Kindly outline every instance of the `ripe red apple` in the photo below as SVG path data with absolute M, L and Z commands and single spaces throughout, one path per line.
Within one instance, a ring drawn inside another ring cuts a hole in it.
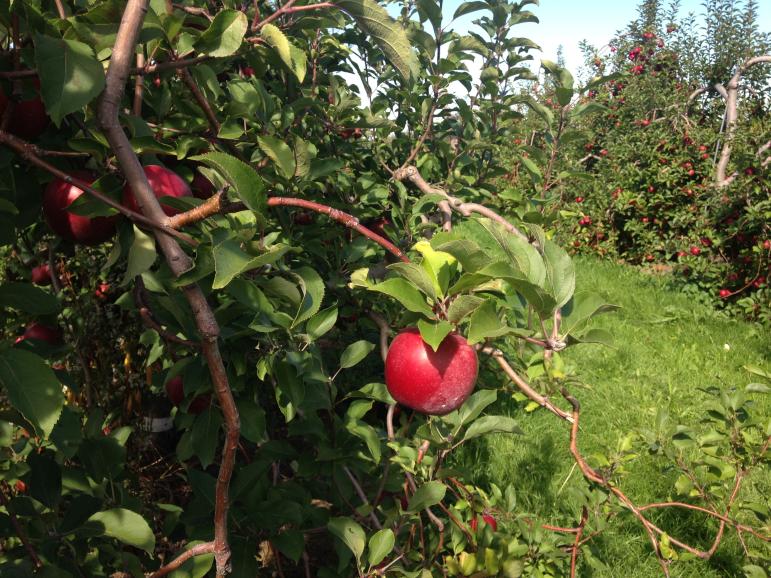
M 40 87 L 39 80 L 35 79 L 33 82 L 37 89 L 38 95 L 30 100 L 21 101 L 16 103 L 8 127 L 9 132 L 23 139 L 30 141 L 34 140 L 42 134 L 46 128 L 50 120 L 46 113 L 45 107 L 39 95 Z M 0 89 L 0 118 L 1 118 L 9 102 L 5 94 Z
M 184 384 L 181 376 L 175 376 L 166 382 L 165 387 L 166 392 L 169 399 L 175 406 L 180 406 L 183 402 L 185 397 L 184 392 Z M 211 405 L 211 394 L 203 394 L 195 397 L 190 403 L 187 409 L 187 412 L 194 415 L 200 414 Z
M 51 285 L 51 280 L 50 269 L 48 264 L 43 264 L 32 268 L 31 273 L 31 283 L 38 285 Z
M 580 196 L 578 197 L 576 197 L 575 200 L 576 203 L 582 203 L 584 200 L 584 198 Z
M 33 322 L 27 326 L 22 336 L 16 339 L 15 343 L 19 343 L 28 339 L 43 341 L 53 346 L 59 345 L 62 340 L 62 333 L 58 328 L 54 328 L 35 322 Z
M 175 406 L 179 406 L 184 399 L 184 390 L 182 377 L 178 375 L 168 380 L 165 385 L 166 392 L 169 399 Z
M 177 174 L 159 165 L 150 165 L 143 167 L 151 188 L 158 200 L 164 197 L 175 197 L 175 198 L 192 196 L 192 191 L 185 181 Z M 123 205 L 136 212 L 140 212 L 130 185 L 128 183 L 124 186 L 123 193 Z M 161 206 L 167 216 L 172 216 L 179 213 L 180 211 L 161 202 Z
M 731 296 L 731 291 L 727 289 L 724 288 L 719 290 L 719 294 L 720 298 L 725 299 Z
M 247 67 L 242 68 L 242 73 L 245 78 L 251 78 L 255 73 L 254 69 L 250 66 L 245 66 Z
M 22 480 L 17 480 L 15 484 L 14 483 L 14 487 L 17 492 L 18 493 L 22 494 L 27 492 L 27 487 L 26 483 Z
M 74 214 L 66 210 L 68 206 L 83 194 L 83 190 L 57 177 L 46 187 L 43 200 L 43 210 L 45 218 L 50 228 L 60 237 L 78 243 L 88 245 L 97 245 L 111 238 L 115 232 L 116 217 L 97 217 L 91 218 Z M 70 175 L 91 184 L 95 179 L 94 174 L 84 171 L 72 171 Z
M 771 250 L 771 240 L 767 239 L 763 241 L 763 248 L 767 250 Z
M 691 246 L 690 249 L 690 253 L 695 256 L 699 255 L 701 251 L 701 250 L 699 247 L 695 246 Z
M 476 352 L 463 337 L 455 333 L 448 335 L 442 342 L 436 352 L 424 342 L 417 328 L 412 327 L 402 331 L 393 341 L 389 349 L 385 365 L 385 381 L 389 391 L 396 401 L 419 412 L 431 415 L 443 415 L 459 408 L 472 392 L 477 378 L 478 363 Z

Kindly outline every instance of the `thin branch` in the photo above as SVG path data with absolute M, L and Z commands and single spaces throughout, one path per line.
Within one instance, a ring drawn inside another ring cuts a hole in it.
M 500 350 L 490 347 L 482 347 L 481 351 L 493 357 L 506 374 L 515 384 L 519 389 L 523 393 L 530 399 L 559 417 L 571 423 L 573 422 L 573 418 L 571 414 L 561 409 L 555 405 L 545 396 L 536 391 L 511 367 Z
M 354 230 L 375 242 L 404 262 L 409 262 L 409 260 L 400 249 L 388 240 L 360 224 L 358 219 L 352 215 L 326 205 L 307 200 L 288 197 L 270 197 L 267 201 L 268 207 L 287 206 L 299 207 L 328 215 L 332 219 Z M 222 195 L 215 195 L 194 209 L 165 219 L 164 221 L 168 226 L 176 229 L 199 221 L 217 214 L 244 210 L 245 206 L 240 203 L 226 204 Z
M 177 569 L 190 559 L 196 556 L 215 553 L 215 544 L 213 541 L 199 544 L 187 550 L 186 550 L 168 564 L 153 572 L 147 574 L 147 578 L 161 578 Z
M 134 290 L 134 300 L 143 323 L 149 328 L 155 331 L 166 341 L 175 343 L 193 348 L 201 348 L 200 343 L 181 338 L 162 327 L 156 320 L 147 302 L 147 293 L 142 279 L 139 275 L 136 279 Z
M 571 557 L 570 578 L 576 578 L 577 561 L 581 542 L 582 535 L 588 519 L 588 510 L 585 505 L 582 509 L 582 515 L 578 527 L 576 528 L 575 537 L 571 552 Z
M 389 337 L 391 333 L 391 329 L 384 317 L 374 311 L 370 311 L 368 315 L 373 322 L 378 326 L 380 338 L 379 337 L 381 357 L 385 363 L 389 347 Z
M 347 466 L 343 466 L 343 469 L 349 478 L 357 494 L 364 505 L 369 507 L 370 502 L 357 479 Z M 374 510 L 371 510 L 369 514 L 370 519 L 375 527 L 379 530 L 383 529 L 382 525 L 375 514 Z
M 19 521 L 12 509 L 9 506 L 9 501 L 6 493 L 9 487 L 4 480 L 0 486 L 0 501 L 7 511 L 9 519 L 19 539 L 26 550 L 35 568 L 39 569 L 44 566 L 41 561 Z
M 0 144 L 4 144 L 29 163 L 45 170 L 66 182 L 72 184 L 111 207 L 116 209 L 136 223 L 182 241 L 192 246 L 198 245 L 197 241 L 191 237 L 162 224 L 155 220 L 133 211 L 125 207 L 116 201 L 90 186 L 90 184 L 77 178 L 73 177 L 37 156 L 34 151 L 35 147 L 7 132 L 0 130 Z
M 499 215 L 494 211 L 483 205 L 475 203 L 467 203 L 439 188 L 433 187 L 426 182 L 420 174 L 417 168 L 413 166 L 408 166 L 394 171 L 394 179 L 401 181 L 411 181 L 423 194 L 434 194 L 442 196 L 448 200 L 452 208 L 464 216 L 469 216 L 474 212 L 495 221 L 502 225 L 507 231 L 527 241 L 529 239 L 519 229 L 503 217 Z
M 134 116 L 141 116 L 143 99 L 144 85 L 144 75 L 136 75 L 135 81 L 133 105 L 132 109 Z M 143 68 L 145 60 L 143 51 L 139 50 L 136 56 L 136 64 L 139 69 Z

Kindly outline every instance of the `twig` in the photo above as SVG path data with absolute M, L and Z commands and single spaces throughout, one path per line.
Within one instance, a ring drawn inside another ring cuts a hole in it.
M 354 230 L 377 243 L 405 263 L 410 261 L 399 248 L 386 239 L 360 224 L 358 219 L 352 215 L 326 205 L 307 200 L 288 197 L 270 197 L 267 201 L 268 207 L 287 206 L 299 207 L 328 215 L 332 219 Z M 175 229 L 201 220 L 216 214 L 244 210 L 245 206 L 240 203 L 226 204 L 222 195 L 215 195 L 197 207 L 189 211 L 164 219 L 167 225 Z
M 7 496 L 8 486 L 7 482 L 3 481 L 0 485 L 0 501 L 5 508 L 12 525 L 22 544 L 26 550 L 35 568 L 40 569 L 43 565 L 41 561 L 19 521 L 12 509 L 9 506 L 9 501 Z
M 391 333 L 390 327 L 384 317 L 374 311 L 370 311 L 368 315 L 378 327 L 380 332 L 380 337 L 379 337 L 381 356 L 383 361 L 386 361 L 389 345 L 388 341 Z
M 582 515 L 578 527 L 576 528 L 575 537 L 571 553 L 571 558 L 570 577 L 575 578 L 576 574 L 577 560 L 579 552 L 582 535 L 588 519 L 588 510 L 585 505 L 582 509 Z
M 160 578 L 172 572 L 180 567 L 190 559 L 196 556 L 215 553 L 215 544 L 213 541 L 199 544 L 187 550 L 186 550 L 177 557 L 167 564 L 155 571 L 147 574 L 147 578 Z
M 144 84 L 144 75 L 138 74 L 135 79 L 134 97 L 132 111 L 135 116 L 141 116 L 142 108 Z M 140 49 L 136 56 L 136 60 L 137 68 L 142 69 L 144 66 L 144 54 Z
M 550 411 L 562 419 L 572 423 L 574 418 L 567 412 L 554 405 L 549 399 L 536 391 L 509 365 L 501 351 L 491 347 L 482 347 L 481 351 L 493 357 L 506 374 L 527 397 L 542 407 Z
M 66 173 L 37 156 L 34 151 L 34 146 L 5 131 L 0 131 L 0 143 L 5 145 L 31 164 L 43 169 L 68 183 L 72 184 L 111 207 L 116 209 L 136 223 L 182 241 L 192 246 L 197 246 L 198 242 L 191 237 L 159 222 L 127 208 L 92 187 L 87 183 Z
M 140 275 L 136 279 L 134 291 L 134 300 L 144 324 L 158 333 L 164 340 L 193 348 L 201 348 L 200 344 L 193 341 L 181 338 L 169 331 L 163 328 L 156 320 L 147 302 L 145 285 Z
M 357 494 L 364 505 L 369 506 L 370 502 L 357 479 L 347 466 L 343 466 L 343 469 L 349 478 Z M 379 530 L 382 530 L 382 525 L 375 514 L 373 509 L 369 514 L 370 519 L 375 527 Z
M 433 187 L 426 182 L 415 166 L 409 166 L 398 169 L 394 172 L 393 179 L 401 181 L 411 181 L 423 194 L 434 194 L 442 196 L 448 200 L 452 208 L 464 216 L 469 216 L 474 212 L 495 221 L 502 225 L 507 231 L 527 241 L 529 239 L 521 231 L 506 219 L 491 209 L 480 204 L 474 203 L 467 203 L 439 188 Z

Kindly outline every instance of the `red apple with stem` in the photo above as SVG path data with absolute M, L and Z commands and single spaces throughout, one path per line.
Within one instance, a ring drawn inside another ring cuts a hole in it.
M 385 382 L 390 393 L 396 401 L 419 412 L 430 415 L 444 415 L 460 407 L 472 392 L 477 378 L 478 364 L 476 352 L 463 337 L 455 333 L 448 334 L 435 352 L 422 338 L 418 329 L 413 327 L 402 331 L 391 343 L 385 363 Z
M 46 188 L 43 199 L 43 212 L 48 225 L 59 237 L 78 243 L 88 245 L 97 245 L 111 238 L 115 232 L 116 224 L 116 216 L 93 218 L 77 215 L 68 211 L 67 207 L 84 193 L 83 189 L 56 177 Z M 92 173 L 84 171 L 72 171 L 70 175 L 89 184 L 94 182 L 95 177 Z
M 192 192 L 189 186 L 180 176 L 166 168 L 158 165 L 149 165 L 144 167 L 144 171 L 146 175 L 151 188 L 156 198 L 160 200 L 164 197 L 174 197 L 176 198 L 192 196 Z M 128 183 L 124 186 L 123 193 L 123 205 L 136 212 L 141 212 L 136 202 L 133 191 Z M 178 214 L 179 210 L 165 204 L 161 200 L 161 207 L 166 215 L 171 216 Z

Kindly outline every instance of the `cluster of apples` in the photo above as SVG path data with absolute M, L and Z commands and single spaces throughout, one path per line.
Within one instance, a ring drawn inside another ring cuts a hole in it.
M 44 193 L 43 210 L 47 222 L 52 230 L 60 237 L 80 244 L 97 245 L 111 238 L 115 233 L 117 217 L 88 217 L 77 215 L 66 210 L 84 191 L 72 183 L 56 177 L 47 187 Z M 176 173 L 159 165 L 149 165 L 144 167 L 144 171 L 155 195 L 159 200 L 165 213 L 170 216 L 177 214 L 178 210 L 163 202 L 164 196 L 177 198 L 195 196 L 199 198 L 207 198 L 213 194 L 213 185 L 197 171 L 191 186 Z M 139 211 L 131 186 L 126 184 L 122 193 L 122 204 L 133 211 Z M 70 175 L 91 185 L 96 179 L 96 174 L 84 171 L 73 171 Z

